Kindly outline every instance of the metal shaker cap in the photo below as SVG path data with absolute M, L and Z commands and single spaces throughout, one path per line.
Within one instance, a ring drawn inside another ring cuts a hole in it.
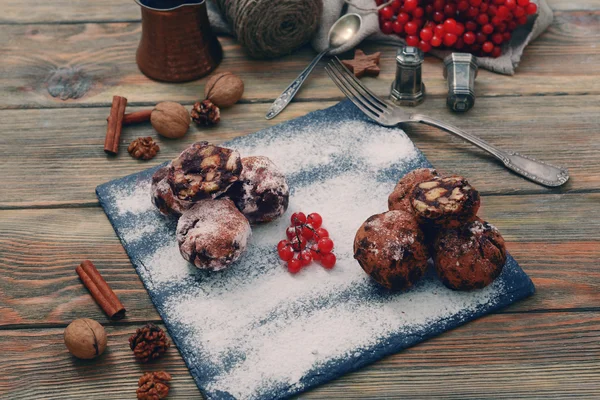
M 444 59 L 444 76 L 447 80 L 448 88 L 447 104 L 450 109 L 456 112 L 465 112 L 472 108 L 475 102 L 475 79 L 478 71 L 478 67 L 475 58 L 472 54 L 464 53 L 452 53 Z
M 407 66 L 417 66 L 422 64 L 424 60 L 424 54 L 419 48 L 410 46 L 404 46 L 398 50 L 396 58 L 397 62 L 402 65 Z
M 422 64 L 424 60 L 424 54 L 419 48 L 408 46 L 404 46 L 398 49 L 396 59 L 396 75 L 395 80 L 392 84 L 390 97 L 394 103 L 404 106 L 415 106 L 423 102 L 425 95 L 425 86 L 422 81 Z

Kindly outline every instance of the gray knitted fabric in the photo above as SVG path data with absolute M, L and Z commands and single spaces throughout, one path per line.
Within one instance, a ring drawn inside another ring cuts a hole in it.
M 323 51 L 327 46 L 329 29 L 340 16 L 348 12 L 360 14 L 363 21 L 362 28 L 354 41 L 336 50 L 331 54 L 338 54 L 356 47 L 364 40 L 372 40 L 384 43 L 398 44 L 403 43 L 402 39 L 394 35 L 385 35 L 380 32 L 377 13 L 360 10 L 356 7 L 364 9 L 374 8 L 374 0 L 350 0 L 347 7 L 345 0 L 323 0 L 323 11 L 319 28 L 311 42 L 313 48 L 317 51 Z M 548 28 L 553 19 L 553 12 L 545 0 L 534 0 L 538 5 L 538 14 L 530 19 L 527 24 L 519 27 L 514 31 L 510 43 L 505 45 L 502 56 L 498 58 L 478 57 L 478 63 L 480 67 L 502 74 L 513 75 L 526 46 Z M 225 33 L 231 33 L 230 28 L 209 0 L 209 18 L 215 31 Z M 432 54 L 440 58 L 444 57 L 451 52 L 433 49 Z

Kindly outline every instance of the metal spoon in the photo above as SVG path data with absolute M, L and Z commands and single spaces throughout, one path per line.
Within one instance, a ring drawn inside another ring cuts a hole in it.
M 266 119 L 271 119 L 278 115 L 289 103 L 298 91 L 306 79 L 323 56 L 330 51 L 343 45 L 353 38 L 360 29 L 362 21 L 360 15 L 351 13 L 345 15 L 338 19 L 330 29 L 328 35 L 329 47 L 317 55 L 313 60 L 300 74 L 280 95 L 273 103 L 266 115 Z

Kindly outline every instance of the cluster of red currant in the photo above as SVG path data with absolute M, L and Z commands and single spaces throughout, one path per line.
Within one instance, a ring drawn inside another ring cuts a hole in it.
M 309 265 L 313 260 L 319 262 L 324 267 L 328 269 L 333 268 L 336 262 L 336 256 L 332 252 L 334 245 L 333 241 L 329 237 L 328 231 L 322 227 L 322 217 L 317 213 L 312 213 L 307 216 L 301 212 L 296 212 L 291 217 L 291 226 L 287 228 L 286 232 L 287 240 L 280 241 L 277 246 L 279 256 L 281 260 L 286 261 L 289 272 L 294 273 L 298 272 L 305 266 Z
M 434 47 L 444 47 L 472 53 L 479 56 L 498 57 L 502 54 L 501 45 L 511 39 L 511 32 L 519 25 L 526 24 L 528 15 L 537 13 L 537 5 L 529 0 L 394 0 L 379 10 L 380 29 L 385 34 L 396 34 L 405 39 L 407 45 L 420 48 L 423 52 L 428 52 Z M 378 6 L 384 4 L 385 0 L 374 0 Z

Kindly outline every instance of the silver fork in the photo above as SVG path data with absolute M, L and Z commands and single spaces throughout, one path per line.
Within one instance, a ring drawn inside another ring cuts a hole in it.
M 439 128 L 459 137 L 471 143 L 492 155 L 503 163 L 505 167 L 530 180 L 545 186 L 556 187 L 563 185 L 570 178 L 567 169 L 554 166 L 517 153 L 504 151 L 475 136 L 463 131 L 455 126 L 416 113 L 412 114 L 397 106 L 382 100 L 375 95 L 368 89 L 340 62 L 338 58 L 334 56 L 325 68 L 328 74 L 333 81 L 349 100 L 367 116 L 383 126 L 392 127 L 411 122 L 421 123 Z

